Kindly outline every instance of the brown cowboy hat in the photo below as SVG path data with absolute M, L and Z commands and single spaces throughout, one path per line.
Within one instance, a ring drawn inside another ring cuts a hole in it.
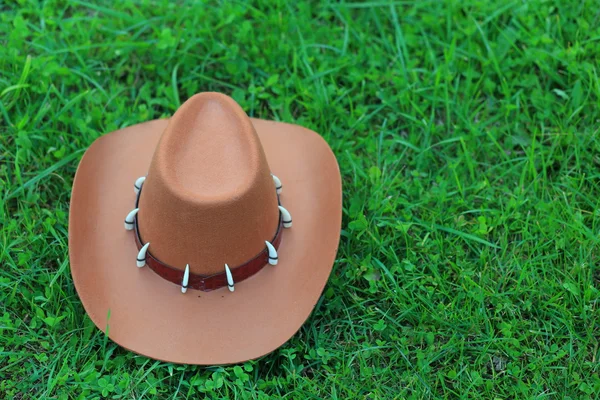
M 121 346 L 148 357 L 171 362 L 204 365 L 237 363 L 262 356 L 281 346 L 300 328 L 314 307 L 328 278 L 336 255 L 341 225 L 341 179 L 336 159 L 325 141 L 316 133 L 300 126 L 249 118 L 233 99 L 219 93 L 203 93 L 194 96 L 182 105 L 170 120 L 155 120 L 119 130 L 103 136 L 92 144 L 80 162 L 73 184 L 69 226 L 69 247 L 72 277 L 83 305 L 95 325 Z

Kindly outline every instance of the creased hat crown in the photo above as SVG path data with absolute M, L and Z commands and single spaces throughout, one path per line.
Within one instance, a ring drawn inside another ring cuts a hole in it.
M 233 99 L 220 93 L 202 93 L 192 97 L 181 106 L 171 119 L 159 142 L 151 162 L 139 201 L 138 223 L 142 242 L 149 242 L 153 256 L 175 268 L 184 269 L 188 264 L 192 273 L 207 275 L 223 271 L 224 263 L 234 267 L 249 260 L 265 248 L 265 241 L 274 237 L 279 221 L 278 201 L 270 169 L 260 142 L 250 119 Z

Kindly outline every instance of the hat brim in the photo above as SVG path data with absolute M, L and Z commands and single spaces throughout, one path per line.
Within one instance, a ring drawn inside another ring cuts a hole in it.
M 277 267 L 268 265 L 254 276 L 235 285 L 235 292 L 230 293 L 226 287 L 210 292 L 191 290 L 182 295 L 180 287 L 165 280 L 149 269 L 136 267 L 137 250 L 132 232 L 124 230 L 123 219 L 136 203 L 133 184 L 138 177 L 145 175 L 160 137 L 169 120 L 156 120 L 133 126 L 102 136 L 91 145 L 81 160 L 73 184 L 69 221 L 69 250 L 72 275 L 78 295 L 91 320 L 116 343 L 129 350 L 158 360 L 187 364 L 212 365 L 238 363 L 268 354 L 282 345 L 294 335 L 306 320 L 317 302 L 331 271 L 336 255 L 340 236 L 342 200 L 341 179 L 338 164 L 329 146 L 318 134 L 302 127 L 278 122 L 252 119 L 272 171 L 283 183 L 281 201 L 293 216 L 293 228 L 284 230 Z

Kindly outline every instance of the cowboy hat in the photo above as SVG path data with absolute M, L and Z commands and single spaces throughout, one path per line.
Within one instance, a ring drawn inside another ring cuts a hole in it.
M 156 120 L 128 127 L 100 137 L 87 150 L 78 167 L 73 184 L 69 221 L 69 248 L 72 278 L 83 305 L 94 324 L 118 344 L 139 354 L 169 362 L 206 365 L 237 363 L 262 356 L 281 346 L 300 328 L 316 304 L 330 273 L 336 255 L 341 225 L 341 179 L 336 159 L 326 142 L 315 132 L 296 125 L 249 118 L 233 99 L 220 93 L 200 93 L 187 100 L 169 120 Z

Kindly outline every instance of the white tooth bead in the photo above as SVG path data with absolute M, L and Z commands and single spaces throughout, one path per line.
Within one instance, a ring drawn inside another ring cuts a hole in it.
M 268 261 L 270 265 L 277 265 L 278 261 L 278 254 L 276 250 L 273 245 L 270 242 L 266 241 L 265 242 L 268 249 Z
M 283 207 L 278 205 L 280 212 L 281 210 L 283 223 L 284 228 L 291 228 L 292 226 L 292 219 L 290 213 Z
M 144 267 L 146 264 L 146 253 L 148 248 L 150 244 L 150 242 L 148 242 L 141 248 L 139 252 L 137 257 L 136 264 L 138 268 Z
M 145 176 L 142 176 L 135 181 L 134 188 L 135 193 L 138 194 L 146 178 Z
M 272 174 L 271 173 L 276 189 L 276 193 L 279 194 L 282 192 L 282 184 L 279 178 L 276 176 Z
M 186 293 L 189 280 L 189 264 L 187 264 L 186 267 L 183 278 L 182 283 L 181 291 L 182 293 Z
M 234 283 L 232 275 L 230 269 L 227 264 L 225 264 L 225 268 L 228 286 L 230 292 L 232 292 L 235 290 L 234 287 Z
M 124 224 L 126 230 L 133 230 L 134 226 L 134 219 L 139 210 L 139 208 L 135 208 L 130 212 L 129 213 L 126 218 Z

